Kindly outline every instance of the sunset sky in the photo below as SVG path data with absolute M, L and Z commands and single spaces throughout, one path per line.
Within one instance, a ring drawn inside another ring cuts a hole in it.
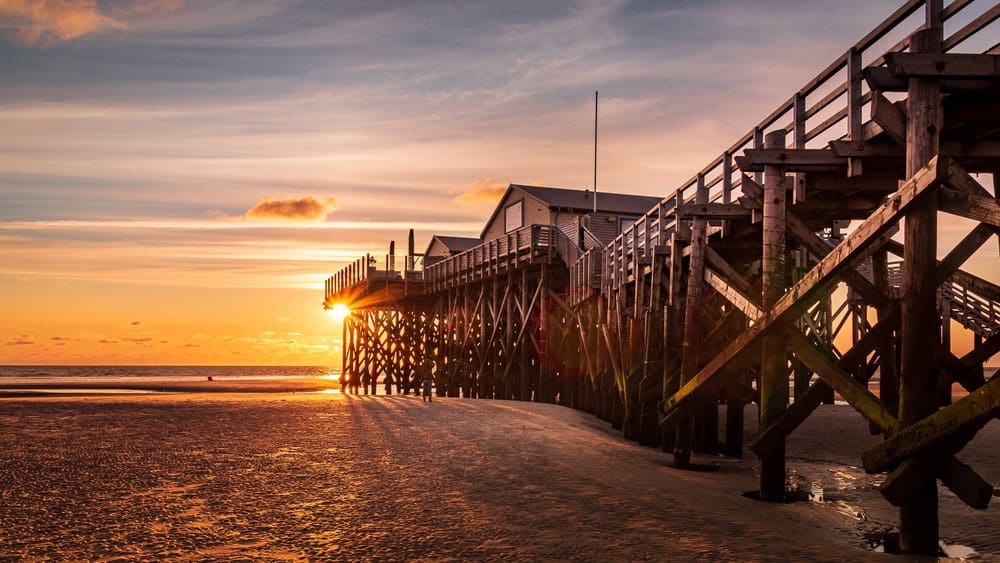
M 376 1 L 0 0 L 0 349 L 0 364 L 339 364 L 339 326 L 321 310 L 323 278 L 366 252 L 384 255 L 390 238 L 404 245 L 408 228 L 414 227 L 421 250 L 432 234 L 476 235 L 507 182 L 586 188 L 591 183 L 593 92 L 601 90 L 601 190 L 666 196 L 899 5 L 899 1 L 722 1 L 382 2 Z M 968 267 L 985 278 L 1000 281 L 995 240 Z M 953 239 L 969 227 L 953 224 Z

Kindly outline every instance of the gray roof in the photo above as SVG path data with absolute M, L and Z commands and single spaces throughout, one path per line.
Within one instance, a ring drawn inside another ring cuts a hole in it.
M 593 191 L 582 189 L 573 189 L 511 184 L 510 188 L 518 188 L 543 201 L 551 208 L 560 208 L 583 212 L 590 212 L 593 208 Z M 640 215 L 647 212 L 658 204 L 661 198 L 657 197 L 606 192 L 597 192 L 597 212 L 636 215 Z
M 434 238 L 439 239 L 447 249 L 452 252 L 462 252 L 470 249 L 482 243 L 481 239 L 473 237 L 465 237 L 441 235 L 434 235 Z

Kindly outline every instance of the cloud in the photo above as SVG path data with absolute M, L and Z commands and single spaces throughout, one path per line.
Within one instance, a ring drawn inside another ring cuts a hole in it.
M 137 321 L 132 321 L 130 324 L 130 326 L 141 326 L 142 324 L 140 321 L 136 320 Z
M 69 41 L 105 29 L 125 29 L 129 26 L 122 20 L 102 12 L 101 7 L 96 0 L 0 0 L 0 15 L 10 16 L 21 24 L 17 32 L 17 38 L 27 46 L 48 46 L 60 41 Z M 113 5 L 108 9 L 116 16 L 145 16 L 162 14 L 180 9 L 183 5 L 183 0 L 146 0 Z
M 118 340 L 108 339 L 101 339 L 97 341 L 100 344 L 117 344 Z
M 327 215 L 337 209 L 336 199 L 332 197 L 326 197 L 321 200 L 308 196 L 296 198 L 277 200 L 270 196 L 266 196 L 244 214 L 244 219 L 251 220 L 279 220 L 302 221 L 321 221 L 326 219 Z
M 9 346 L 24 345 L 33 345 L 36 343 L 32 340 L 21 337 L 10 340 L 8 340 L 5 344 Z
M 126 341 L 134 343 L 144 343 L 149 342 L 153 340 L 151 337 L 139 337 L 137 338 L 123 338 L 124 341 Z
M 136 15 L 157 15 L 164 14 L 176 11 L 180 9 L 184 6 L 184 0 L 147 0 L 145 1 L 133 2 L 126 5 L 117 6 L 112 6 L 112 11 L 119 14 Z
M 123 22 L 102 14 L 95 0 L 0 0 L 0 14 L 11 16 L 23 23 L 16 34 L 19 40 L 28 46 L 47 46 L 59 41 L 70 40 L 106 28 L 123 29 L 127 26 Z
M 479 179 L 471 183 L 467 189 L 452 200 L 455 203 L 469 207 L 477 207 L 487 204 L 491 205 L 496 204 L 506 189 L 507 185 L 488 177 Z

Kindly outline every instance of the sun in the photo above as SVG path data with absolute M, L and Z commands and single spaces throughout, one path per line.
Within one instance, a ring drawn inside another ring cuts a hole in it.
M 335 321 L 341 321 L 351 313 L 350 309 L 346 305 L 342 304 L 336 304 L 330 310 L 330 314 Z

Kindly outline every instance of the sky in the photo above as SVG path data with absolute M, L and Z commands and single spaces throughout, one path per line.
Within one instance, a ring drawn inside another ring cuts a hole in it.
M 593 91 L 601 91 L 599 189 L 664 197 L 733 142 L 899 5 L 894 1 L 844 0 L 837 2 L 782 0 L 706 1 L 454 1 L 0 0 L 0 272 L 0 364 L 284 364 L 339 365 L 340 326 L 321 309 L 324 278 L 364 253 L 385 254 L 389 239 L 404 245 L 407 229 L 416 228 L 418 249 L 434 234 L 477 235 L 503 188 L 509 182 L 584 188 L 592 183 Z M 996 246 L 989 246 L 968 267 L 987 279 L 1000 280 Z M 941 227 L 956 239 L 969 227 L 957 222 Z

